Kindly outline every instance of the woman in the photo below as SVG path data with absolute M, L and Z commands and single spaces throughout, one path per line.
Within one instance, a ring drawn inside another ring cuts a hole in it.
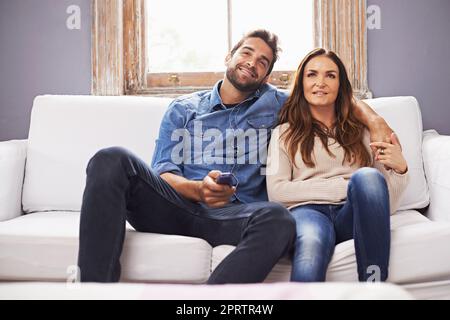
M 275 130 L 269 147 L 267 186 L 270 200 L 282 203 L 290 209 L 296 221 L 297 232 L 291 280 L 304 282 L 325 281 L 327 268 L 333 254 L 335 245 L 354 238 L 359 280 L 364 281 L 376 280 L 383 281 L 387 280 L 390 249 L 390 217 L 397 209 L 400 197 L 408 182 L 407 164 L 402 154 L 400 145 L 395 134 L 391 135 L 392 143 L 370 143 L 368 132 L 354 115 L 353 94 L 345 67 L 336 54 L 322 49 L 316 49 L 305 57 L 298 69 L 291 95 L 280 112 L 280 124 Z M 370 146 L 375 151 L 372 159 Z

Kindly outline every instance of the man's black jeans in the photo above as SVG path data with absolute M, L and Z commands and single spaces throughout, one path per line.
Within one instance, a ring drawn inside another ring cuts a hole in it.
M 205 239 L 212 246 L 227 244 L 236 246 L 235 250 L 225 258 L 209 277 L 208 284 L 235 283 L 251 283 L 262 282 L 280 258 L 288 252 L 295 239 L 295 222 L 289 211 L 280 205 L 268 202 L 262 202 L 247 204 L 233 204 L 217 209 L 212 209 L 184 198 L 141 160 L 123 148 L 114 147 L 101 150 L 91 159 L 87 167 L 87 178 L 81 211 L 79 253 L 78 260 L 82 282 L 117 282 L 120 278 L 120 260 L 125 234 L 125 222 L 127 221 L 139 232 L 183 235 Z

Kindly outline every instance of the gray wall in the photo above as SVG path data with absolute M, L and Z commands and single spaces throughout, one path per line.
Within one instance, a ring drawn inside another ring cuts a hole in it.
M 378 5 L 381 9 L 381 29 L 368 31 L 368 58 L 369 86 L 376 97 L 403 95 L 413 95 L 418 99 L 421 107 L 425 129 L 435 128 L 442 134 L 450 134 L 450 0 L 368 0 L 368 5 Z
M 27 138 L 32 100 L 37 94 L 90 94 L 90 0 L 0 0 L 0 141 Z M 381 8 L 382 30 L 372 30 L 368 32 L 369 60 L 369 85 L 375 96 L 413 95 L 417 97 L 422 109 L 425 129 L 436 128 L 443 134 L 450 134 L 450 103 L 447 97 L 450 90 L 450 18 L 450 0 L 368 0 L 368 5 L 375 4 Z M 65 23 L 67 18 L 66 9 L 71 4 L 80 5 L 82 12 L 82 23 L 81 30 L 71 31 L 66 28 Z
M 33 99 L 37 94 L 90 94 L 90 70 L 91 66 L 90 53 L 90 0 L 0 0 L 0 141 L 27 138 L 28 134 L 30 115 Z M 66 21 L 69 16 L 65 11 L 69 5 L 79 5 L 81 9 L 81 30 L 67 30 Z

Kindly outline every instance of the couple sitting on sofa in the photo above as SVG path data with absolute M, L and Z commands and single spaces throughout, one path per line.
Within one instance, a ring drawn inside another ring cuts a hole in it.
M 266 83 L 277 59 L 278 52 L 277 37 L 266 30 L 256 30 L 245 35 L 226 58 L 226 77 L 210 91 L 204 91 L 177 99 L 172 103 L 163 118 L 151 169 L 139 158 L 122 148 L 101 149 L 88 163 L 86 185 L 81 209 L 79 254 L 78 261 L 82 282 L 114 282 L 120 279 L 120 259 L 125 233 L 125 221 L 129 222 L 137 231 L 180 235 L 203 238 L 213 246 L 227 244 L 237 246 L 213 272 L 208 280 L 209 284 L 262 282 L 280 258 L 294 250 L 292 281 L 323 281 L 336 244 L 354 238 L 360 281 L 385 280 L 388 276 L 390 241 L 390 214 L 395 212 L 400 197 L 407 184 L 407 167 L 397 138 L 383 120 L 365 104 L 353 100 L 352 89 L 342 62 L 334 53 L 319 49 L 309 54 L 299 66 L 293 89 L 289 96 Z M 222 172 L 230 172 L 235 183 L 223 184 L 217 180 Z M 259 161 L 253 160 L 255 148 L 259 153 Z M 272 134 L 272 138 L 267 158 L 267 144 Z M 258 139 L 245 138 L 256 132 Z M 214 142 L 205 146 L 202 139 Z M 214 134 L 202 132 L 201 126 Z M 243 142 L 244 146 L 236 145 L 237 141 Z

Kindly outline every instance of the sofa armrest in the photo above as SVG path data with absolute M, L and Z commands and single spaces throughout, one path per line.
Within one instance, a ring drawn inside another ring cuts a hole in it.
M 27 150 L 27 140 L 10 140 L 12 141 L 0 142 L 0 221 L 3 221 L 15 218 L 22 214 L 22 191 L 24 176 L 25 165 Z
M 450 221 L 450 136 L 441 135 L 434 130 L 424 131 L 423 140 L 423 152 L 425 172 L 430 193 L 430 206 L 427 215 L 431 220 L 438 221 Z

